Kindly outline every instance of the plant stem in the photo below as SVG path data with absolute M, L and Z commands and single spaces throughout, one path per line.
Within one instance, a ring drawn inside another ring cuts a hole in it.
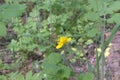
M 96 50 L 96 65 L 95 65 L 97 69 L 97 80 L 100 80 L 100 76 L 99 63 L 99 57 L 97 49 Z M 97 10 L 98 16 L 100 16 L 99 13 L 98 1 L 96 0 L 95 1 L 97 6 Z M 100 27 L 100 22 L 99 25 Z
M 101 47 L 102 53 L 101 51 L 102 56 L 101 60 L 102 58 L 102 68 L 101 75 L 101 79 L 104 80 L 104 73 L 105 75 L 104 71 L 105 61 L 105 54 L 104 56 L 105 49 L 104 51 L 105 47 L 104 49 L 105 45 L 104 47 L 105 40 L 105 36 L 104 38 L 105 31 L 106 21 L 106 14 L 105 16 L 106 6 L 104 1 L 103 4 L 104 8 L 103 6 L 104 10 L 104 22 L 102 30 L 101 41 L 102 46 Z
M 100 80 L 100 76 L 98 75 L 100 75 L 99 68 L 99 57 L 97 49 L 96 50 L 96 62 L 97 74 L 97 80 Z

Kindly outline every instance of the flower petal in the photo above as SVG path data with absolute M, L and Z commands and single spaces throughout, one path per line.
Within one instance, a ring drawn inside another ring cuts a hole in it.
M 56 49 L 59 49 L 60 48 L 65 44 L 71 41 L 71 38 L 66 37 L 62 36 L 57 40 L 57 42 L 58 46 L 57 44 Z
M 64 44 L 58 44 L 56 47 L 56 49 L 60 49 L 63 45 Z

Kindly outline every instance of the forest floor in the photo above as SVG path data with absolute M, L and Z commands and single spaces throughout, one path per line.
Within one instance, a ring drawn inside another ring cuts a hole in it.
M 107 76 L 105 80 L 120 80 L 120 31 L 118 31 L 110 44 L 110 46 L 106 49 L 108 49 L 107 53 L 105 53 L 106 62 L 105 71 L 105 76 Z M 0 41 L 2 44 L 0 46 L 0 60 L 2 60 L 2 63 L 5 64 L 7 63 L 9 65 L 13 63 L 14 63 L 13 56 L 13 54 L 9 51 L 6 50 L 6 46 L 4 46 L 8 44 L 6 42 L 8 41 L 3 41 L 3 43 L 1 39 Z M 82 67 L 81 64 L 80 62 L 79 64 L 79 60 L 76 64 L 76 65 L 73 66 L 73 71 L 76 73 L 83 72 L 81 71 L 86 72 L 87 72 L 88 68 L 87 70 L 86 62 Z M 32 68 L 32 64 L 31 63 L 33 60 L 29 58 L 29 59 L 25 61 L 26 66 L 25 64 L 24 67 L 20 68 L 22 67 L 18 67 L 19 69 L 19 70 L 26 71 L 26 72 Z M 1 70 L 0 68 L 0 75 L 2 74 L 6 74 L 11 72 L 11 70 L 14 71 L 13 68 L 12 67 L 9 71 L 9 69 L 5 70 Z M 95 56 L 91 55 L 93 56 L 89 57 L 89 61 L 92 62 L 90 63 L 94 65 L 95 61 Z M 110 33 L 106 33 L 107 36 L 105 37 L 108 37 Z M 18 70 L 17 68 L 17 66 L 15 71 Z M 71 80 L 75 80 L 73 79 L 68 79 Z M 24 71 L 23 74 L 25 73 Z
M 109 80 L 120 80 L 120 31 L 118 31 L 114 37 L 111 43 L 110 51 L 108 52 L 110 52 L 109 56 L 106 57 L 106 64 L 107 72 L 108 70 L 111 76 L 111 79 L 106 79 Z

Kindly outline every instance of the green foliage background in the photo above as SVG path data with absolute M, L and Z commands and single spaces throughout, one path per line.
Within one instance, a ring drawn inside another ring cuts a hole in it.
M 115 0 L 5 0 L 5 3 L 0 6 L 0 37 L 8 38 L 7 37 L 7 28 L 11 27 L 13 29 L 17 36 L 16 38 L 12 39 L 8 46 L 8 50 L 10 50 L 15 54 L 13 55 L 17 55 L 26 56 L 23 54 L 28 54 L 33 53 L 31 54 L 36 54 L 35 52 L 37 51 L 39 56 L 44 55 L 44 59 L 42 64 L 40 65 L 39 65 L 42 71 L 40 72 L 45 73 L 41 76 L 43 77 L 47 80 L 66 80 L 70 77 L 72 72 L 71 68 L 66 65 L 64 60 L 62 58 L 63 55 L 61 53 L 66 54 L 64 55 L 74 53 L 76 58 L 77 59 L 81 58 L 81 55 L 83 55 L 82 49 L 78 46 L 84 46 L 89 45 L 95 42 L 99 41 L 99 39 L 102 33 L 100 30 L 104 24 L 102 23 L 106 22 L 107 25 L 112 24 L 118 24 L 119 22 L 120 14 L 119 9 L 120 11 L 120 2 L 119 0 L 113 1 Z M 67 36 L 72 38 L 72 40 L 70 44 L 64 46 L 62 49 L 58 50 L 55 49 L 57 38 L 60 36 Z M 84 80 L 89 80 L 90 77 L 94 78 L 93 77 L 93 73 L 89 73 L 84 76 L 85 74 L 80 75 L 79 79 Z M 76 48 L 77 50 L 76 52 L 72 51 L 72 47 Z M 29 76 L 33 73 L 29 72 L 28 74 Z M 7 78 L 2 76 L 1 79 Z M 25 17 L 25 20 L 20 19 Z M 14 76 L 14 73 L 10 74 Z M 21 76 L 23 75 L 19 74 L 17 75 Z M 24 80 L 22 77 L 20 79 Z M 26 80 L 30 80 L 31 79 L 26 79 Z M 37 74 L 34 75 L 37 76 Z M 10 77 L 9 80 L 11 80 Z M 60 79 L 57 78 L 59 77 Z

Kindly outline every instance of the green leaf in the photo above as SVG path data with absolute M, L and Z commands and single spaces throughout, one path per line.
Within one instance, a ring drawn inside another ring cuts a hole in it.
M 113 14 L 111 17 L 111 18 L 108 19 L 108 23 L 119 23 L 120 19 L 119 21 L 120 17 L 120 13 L 115 13 L 117 14 Z
M 69 78 L 71 74 L 71 69 L 68 67 L 64 65 L 60 65 L 60 69 L 57 74 L 59 77 L 64 78 Z
M 32 71 L 28 71 L 30 72 L 27 72 L 25 79 L 26 77 L 26 80 L 33 80 L 31 79 L 32 77 Z
M 81 51 L 77 51 L 76 55 L 78 56 L 76 57 L 83 57 L 84 55 Z
M 36 44 L 29 44 L 27 47 L 28 51 L 32 51 L 39 46 Z
M 1 37 L 5 37 L 7 34 L 6 27 L 4 23 L 2 22 L 0 22 L 0 35 Z
M 78 79 L 79 80 L 94 80 L 94 74 L 91 72 L 87 73 L 88 74 L 81 73 Z
M 93 40 L 92 39 L 88 39 L 85 43 L 87 45 L 94 43 L 93 42 Z
M 87 20 L 95 21 L 99 19 L 99 17 L 97 13 L 93 12 L 88 12 L 90 13 L 87 13 L 84 15 L 86 19 L 87 17 Z
M 19 74 L 16 74 L 16 80 L 25 80 L 23 75 L 21 73 L 17 73 Z
M 18 51 L 19 50 L 17 41 L 13 39 L 12 38 L 11 43 L 7 46 L 7 50 L 8 49 L 12 51 Z
M 0 78 L 0 80 L 7 80 L 7 77 L 3 75 L 1 75 Z
M 91 38 L 96 36 L 99 32 L 97 28 L 93 28 L 87 32 L 87 37 L 91 37 Z
M 53 63 L 56 64 L 60 62 L 61 60 L 62 59 L 60 54 L 56 53 L 51 53 L 48 57 L 48 59 L 49 63 Z
M 19 72 L 14 72 L 13 74 L 13 72 L 9 74 L 8 75 L 10 79 L 11 80 L 16 80 L 16 76 L 18 73 Z
M 32 79 L 33 80 L 42 80 L 42 75 L 43 77 L 42 73 L 38 72 L 40 73 L 33 74 Z
M 1 12 L 0 15 L 2 18 L 2 19 L 6 20 L 7 18 L 7 20 L 13 18 L 21 16 L 24 11 L 25 13 L 26 6 L 22 4 L 6 4 L 8 3 L 4 4 L 1 6 L 0 7 Z
M 49 74 L 56 75 L 57 71 L 58 73 L 59 68 L 56 64 L 48 63 L 43 63 L 43 68 L 45 72 L 45 73 Z
M 2 69 L 4 65 L 3 64 L 1 58 L 0 60 L 0 69 Z
M 120 1 L 113 1 L 111 5 L 110 3 L 110 7 L 108 9 L 112 11 L 116 11 L 120 10 Z
M 42 52 L 43 52 L 50 48 L 50 46 L 43 45 L 39 45 L 38 49 Z
M 104 6 L 103 7 L 104 0 L 96 0 L 98 1 L 92 0 L 88 0 L 88 4 L 89 2 L 90 6 L 88 6 L 94 9 L 92 10 L 96 12 L 97 11 L 101 12 L 102 10 L 103 12 Z

